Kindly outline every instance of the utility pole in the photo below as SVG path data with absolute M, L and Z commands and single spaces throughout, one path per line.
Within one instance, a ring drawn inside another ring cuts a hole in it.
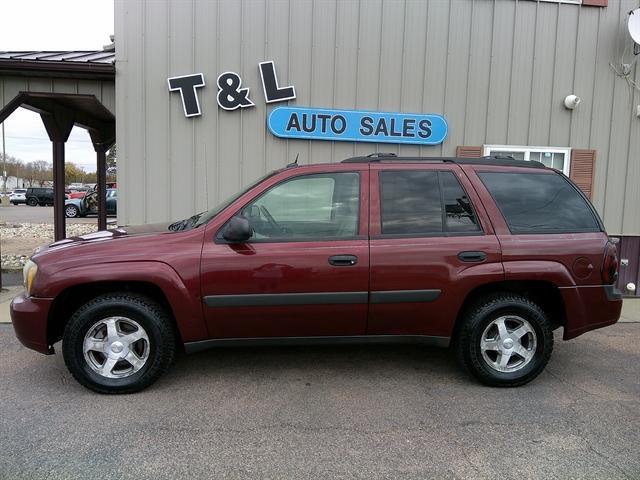
M 6 192 L 6 161 L 5 140 L 5 128 L 4 123 L 3 121 L 1 125 L 2 129 L 2 145 L 3 163 L 2 168 L 3 166 L 3 177 L 4 181 L 3 188 L 3 192 Z

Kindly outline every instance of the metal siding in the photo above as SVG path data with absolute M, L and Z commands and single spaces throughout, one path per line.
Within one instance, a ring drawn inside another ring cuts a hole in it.
M 139 181 L 139 185 L 145 184 L 145 200 L 151 205 L 159 207 L 150 209 L 147 214 L 147 222 L 156 222 L 168 218 L 173 218 L 172 206 L 172 187 L 170 183 L 171 161 L 175 155 L 172 149 L 172 139 L 176 135 L 156 135 L 156 132 L 167 132 L 173 126 L 176 134 L 184 133 L 184 129 L 190 127 L 190 122 L 177 122 L 175 126 L 171 125 L 171 117 L 179 118 L 174 112 L 182 113 L 182 106 L 179 94 L 168 92 L 167 77 L 191 73 L 191 64 L 169 63 L 173 56 L 169 50 L 169 27 L 167 21 L 171 16 L 167 15 L 167 4 L 160 2 L 149 2 L 145 4 L 146 14 L 144 21 L 144 49 L 147 53 L 142 61 L 146 80 L 144 88 L 144 114 L 146 121 L 144 125 L 144 154 L 147 165 L 145 178 Z M 178 55 L 178 61 L 182 60 L 186 55 Z M 189 148 L 191 144 L 184 143 L 185 148 Z
M 532 99 L 531 95 L 532 85 L 533 61 L 535 41 L 535 23 L 530 20 L 536 16 L 537 4 L 533 2 L 519 2 L 516 7 L 515 20 L 514 40 L 511 55 L 511 68 L 510 75 L 511 79 L 508 102 L 509 109 L 507 131 L 507 143 L 517 145 L 526 145 L 528 139 L 529 123 Z
M 640 102 L 638 93 L 631 97 L 625 80 L 616 78 L 608 63 L 618 59 L 627 34 L 621 30 L 623 15 L 637 5 L 637 0 L 614 2 L 607 8 L 582 8 L 576 5 L 518 0 L 461 0 L 420 2 L 397 0 L 349 0 L 171 1 L 167 3 L 116 1 L 118 138 L 121 193 L 120 223 L 131 223 L 174 218 L 210 207 L 267 171 L 284 165 L 300 153 L 300 163 L 338 161 L 347 156 L 382 151 L 427 155 L 454 155 L 457 145 L 507 144 L 553 146 L 597 150 L 593 200 L 612 234 L 640 234 L 639 191 L 640 121 L 633 115 L 632 106 Z M 266 129 L 266 119 L 271 109 L 287 103 L 304 106 L 442 113 L 449 121 L 449 136 L 442 146 L 422 147 L 278 139 Z M 217 76 L 228 69 L 240 73 L 256 107 L 229 112 L 216 108 Z M 203 116 L 185 119 L 178 94 L 166 90 L 167 75 L 204 72 L 207 86 L 198 90 Z M 274 59 L 280 84 L 296 86 L 297 100 L 265 105 L 257 62 Z M 562 106 L 563 98 L 572 92 L 582 97 L 581 105 L 571 113 Z
M 445 89 L 445 77 L 444 72 L 446 67 L 449 31 L 450 6 L 449 2 L 436 2 L 430 1 L 428 5 L 426 31 L 426 50 L 424 59 L 425 65 L 425 72 L 423 86 L 423 112 L 442 113 L 444 109 Z M 420 155 L 443 155 L 443 145 L 431 147 L 420 147 Z
M 531 112 L 529 121 L 530 125 L 527 145 L 549 145 L 549 129 L 552 103 L 553 77 L 553 71 L 555 59 L 555 51 L 557 28 L 558 5 L 538 3 L 537 7 L 534 51 L 533 60 L 532 83 L 533 89 L 531 93 Z
M 486 143 L 495 144 L 502 144 L 507 143 L 507 135 L 509 108 L 508 104 L 511 72 L 511 60 L 513 52 L 514 20 L 517 3 L 509 0 L 496 0 L 496 7 L 492 26 L 493 32 L 492 51 L 489 82 L 489 99 L 486 124 Z
M 425 65 L 424 61 L 426 45 L 426 23 L 428 6 L 427 2 L 408 2 L 405 7 L 402 44 L 403 48 L 400 94 L 400 103 L 399 110 L 403 112 L 422 112 L 422 96 Z M 420 154 L 420 146 L 408 145 L 400 145 L 397 152 L 401 155 L 416 156 Z
M 482 145 L 485 141 L 486 121 L 489 93 L 489 80 L 492 39 L 492 29 L 486 27 L 493 24 L 494 3 L 481 0 L 474 0 L 471 31 L 469 58 L 468 83 L 467 91 L 465 95 L 466 109 L 464 132 L 464 140 L 460 145 Z

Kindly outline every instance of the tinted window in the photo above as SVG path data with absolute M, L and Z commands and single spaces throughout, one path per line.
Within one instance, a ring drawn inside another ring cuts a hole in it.
M 570 183 L 561 175 L 553 174 L 485 172 L 478 174 L 496 202 L 507 222 L 512 233 L 559 233 L 599 231 L 600 227 L 589 205 Z
M 273 187 L 242 210 L 242 214 L 249 219 L 254 232 L 252 238 L 257 240 L 266 239 L 296 240 L 322 238 L 341 238 L 352 237 L 358 234 L 359 202 L 359 173 L 344 173 L 307 175 L 294 178 Z
M 445 233 L 474 232 L 480 229 L 470 201 L 455 175 L 451 171 L 441 172 L 435 171 L 406 170 L 402 171 L 385 171 L 380 173 L 382 234 L 422 235 L 436 235 Z
M 380 171 L 381 207 L 381 224 L 382 234 L 430 234 L 443 232 L 443 223 L 441 202 L 437 171 L 403 171 Z
M 468 232 L 479 231 L 480 229 L 470 201 L 455 175 L 451 172 L 439 172 L 440 177 L 446 213 L 446 230 L 449 232 Z

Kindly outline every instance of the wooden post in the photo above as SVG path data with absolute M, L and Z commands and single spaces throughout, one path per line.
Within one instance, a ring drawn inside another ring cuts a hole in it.
M 66 230 L 64 209 L 65 207 L 65 144 L 74 125 L 73 114 L 66 109 L 54 106 L 53 105 L 51 113 L 41 113 L 41 118 L 50 139 L 53 145 L 53 172 L 54 194 L 54 237 L 56 241 L 66 238 Z
M 97 184 L 98 206 L 98 230 L 107 230 L 106 193 L 106 151 L 102 148 L 96 149 L 97 157 Z
M 65 142 L 61 141 L 53 141 L 53 165 L 54 211 L 54 237 L 55 241 L 63 240 L 66 236 L 66 223 L 64 210 L 65 202 Z

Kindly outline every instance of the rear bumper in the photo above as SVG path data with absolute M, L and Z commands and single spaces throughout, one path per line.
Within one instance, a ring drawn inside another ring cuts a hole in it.
M 47 333 L 47 323 L 49 312 L 53 299 L 26 297 L 23 295 L 19 295 L 12 300 L 10 308 L 11 318 L 17 338 L 26 347 L 45 354 L 50 354 L 54 353 L 53 347 L 48 344 Z
M 565 304 L 567 320 L 563 336 L 564 340 L 569 340 L 589 331 L 616 323 L 620 317 L 622 306 L 622 294 L 612 285 L 599 285 L 595 286 L 567 287 L 560 288 Z

